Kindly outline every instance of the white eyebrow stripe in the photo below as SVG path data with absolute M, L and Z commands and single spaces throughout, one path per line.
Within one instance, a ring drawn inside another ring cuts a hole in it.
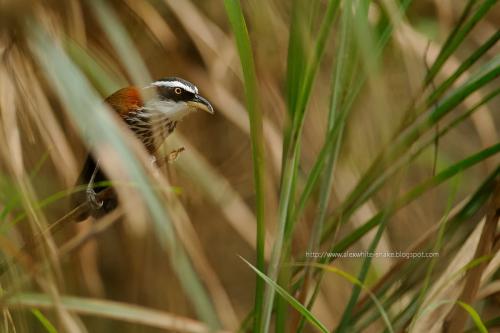
M 187 85 L 182 82 L 178 81 L 156 81 L 151 84 L 154 86 L 160 86 L 172 88 L 179 87 L 194 94 L 198 94 L 198 90 L 195 86 L 193 90 L 192 86 Z

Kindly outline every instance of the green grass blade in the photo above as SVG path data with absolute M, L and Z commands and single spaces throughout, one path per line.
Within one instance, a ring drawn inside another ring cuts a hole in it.
M 469 315 L 473 321 L 476 326 L 477 329 L 482 333 L 488 333 L 488 331 L 486 327 L 482 321 L 479 315 L 473 307 L 466 303 L 458 300 L 457 304 L 459 304 Z
M 482 321 L 478 313 L 473 307 L 466 303 L 461 301 L 441 300 L 442 301 L 435 302 L 428 305 L 421 314 L 421 315 L 415 319 L 417 320 L 426 314 L 443 305 L 448 304 L 456 304 L 463 308 L 469 315 L 473 321 L 476 326 L 477 330 L 482 333 L 489 333 L 485 325 Z
M 326 333 L 330 332 L 314 315 L 292 296 L 284 289 L 280 286 L 274 281 L 244 259 L 245 258 L 239 257 L 256 272 L 258 276 L 262 279 L 278 293 L 282 297 L 303 316 L 307 319 L 306 320 L 322 332 Z
M 500 30 L 498 30 L 485 42 L 470 55 L 467 59 L 463 61 L 453 74 L 449 77 L 434 91 L 430 95 L 427 100 L 427 105 L 431 105 L 435 103 L 446 91 L 458 78 L 474 64 L 489 50 L 497 43 L 500 38 Z
M 312 7 L 301 0 L 293 0 L 290 27 L 290 32 L 288 44 L 287 61 L 286 88 L 287 94 L 286 93 L 288 110 L 291 117 L 296 108 L 297 99 L 299 95 L 299 91 L 304 75 L 304 68 L 303 63 L 308 61 L 309 55 L 307 45 L 309 37 L 308 34 L 309 28 L 307 23 L 306 17 Z
M 107 300 L 89 298 L 73 296 L 62 296 L 60 302 L 60 306 L 70 311 L 81 314 L 117 320 L 134 324 L 139 324 L 170 331 L 199 333 L 210 331 L 209 327 L 197 321 L 190 319 L 177 316 L 166 312 L 135 305 Z M 47 294 L 31 293 L 22 293 L 9 298 L 4 306 L 11 307 L 33 307 L 51 309 L 55 309 L 54 301 Z M 220 331 L 214 330 L 211 332 L 222 332 Z
M 467 35 L 474 27 L 487 13 L 498 0 L 485 0 L 479 7 L 476 12 L 463 23 L 463 26 L 457 26 L 457 30 L 452 32 L 450 37 L 441 50 L 434 63 L 429 70 L 425 79 L 425 85 L 429 84 L 435 77 L 446 61 L 462 43 Z M 469 2 L 468 6 L 464 9 L 467 11 L 472 2 Z
M 32 309 L 31 311 L 32 313 L 37 319 L 48 333 L 55 333 L 59 332 L 57 330 L 52 324 L 43 314 L 40 310 L 36 309 Z
M 265 268 L 265 260 L 264 256 L 265 250 L 265 187 L 264 176 L 265 172 L 264 159 L 264 149 L 262 129 L 262 116 L 258 108 L 257 80 L 256 79 L 255 68 L 250 40 L 244 17 L 239 0 L 225 0 L 224 2 L 227 14 L 234 33 L 244 76 L 244 82 L 247 110 L 249 117 L 253 164 L 253 168 L 256 199 L 257 237 L 256 243 L 257 251 L 257 268 L 263 272 Z M 254 331 L 259 333 L 259 327 L 261 320 L 263 299 L 264 285 L 262 280 L 257 278 L 256 282 L 254 312 L 256 315 L 255 320 Z
M 379 313 L 383 319 L 389 332 L 394 332 L 388 315 L 380 301 L 377 298 L 365 284 L 354 276 L 342 270 L 335 267 L 329 265 L 312 263 L 313 264 L 306 264 L 320 269 L 324 271 L 331 272 L 337 274 L 345 279 L 354 285 L 359 287 L 365 291 L 369 296 L 374 303 Z M 301 266 L 300 262 L 297 266 Z
M 458 188 L 458 179 L 453 186 L 452 191 L 448 198 L 447 206 L 445 214 L 439 223 L 440 226 L 438 232 L 436 240 L 432 250 L 434 252 L 438 252 L 441 250 L 448 221 L 449 217 L 449 213 L 452 208 L 453 204 L 455 200 Z M 437 258 L 432 258 L 427 268 L 424 280 L 418 296 L 416 304 L 417 312 L 418 313 L 420 307 L 428 291 L 430 285 L 432 274 L 436 265 L 438 261 Z M 412 325 L 410 323 L 410 328 Z
M 484 326 L 487 328 L 495 328 L 500 326 L 500 316 L 498 316 L 484 322 Z M 463 332 L 465 333 L 476 333 L 478 330 L 475 328 L 471 328 L 465 331 Z
M 292 136 L 290 139 L 290 147 L 293 147 L 300 134 L 305 114 L 306 107 L 309 100 L 313 84 L 323 57 L 327 41 L 334 21 L 335 16 L 341 0 L 330 0 L 323 19 L 313 53 L 309 62 L 307 63 L 301 88 L 298 93 L 298 98 L 295 110 L 293 110 Z

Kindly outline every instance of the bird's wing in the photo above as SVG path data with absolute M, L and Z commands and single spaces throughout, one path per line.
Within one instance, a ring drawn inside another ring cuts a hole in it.
M 127 87 L 119 90 L 114 93 L 107 98 L 106 98 L 105 102 L 109 104 L 119 115 L 123 117 L 130 112 L 135 111 L 142 107 L 143 107 L 144 103 L 143 103 L 139 89 L 135 87 Z

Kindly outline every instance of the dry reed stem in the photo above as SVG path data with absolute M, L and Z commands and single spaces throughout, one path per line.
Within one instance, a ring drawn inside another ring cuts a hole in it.
M 486 219 L 474 257 L 476 259 L 492 254 L 493 242 L 495 236 L 500 215 L 500 180 L 498 180 L 486 214 Z M 467 304 L 472 305 L 480 286 L 481 278 L 488 264 L 482 263 L 467 271 L 465 278 L 465 284 L 458 300 Z M 468 319 L 468 314 L 463 308 L 456 305 L 454 309 L 443 323 L 443 332 L 462 332 Z

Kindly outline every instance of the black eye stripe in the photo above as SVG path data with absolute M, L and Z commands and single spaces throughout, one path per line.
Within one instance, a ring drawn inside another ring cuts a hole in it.
M 170 87 L 158 86 L 157 89 L 160 98 L 168 100 L 181 101 L 188 101 L 193 99 L 195 95 L 195 94 L 182 88 L 183 87 Z M 180 89 L 180 94 L 179 92 Z

